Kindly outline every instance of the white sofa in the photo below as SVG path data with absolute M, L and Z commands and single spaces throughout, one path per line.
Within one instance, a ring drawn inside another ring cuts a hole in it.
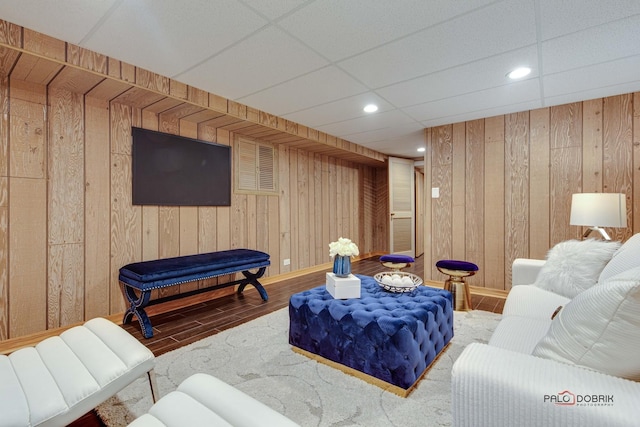
M 517 259 L 512 265 L 513 286 L 506 301 L 502 318 L 488 344 L 473 343 L 465 349 L 452 368 L 452 409 L 454 426 L 621 426 L 639 425 L 640 421 L 640 269 L 640 234 L 636 234 L 615 251 L 601 267 L 593 283 L 575 291 L 575 295 L 561 295 L 544 287 L 561 286 L 573 272 L 573 268 L 580 269 L 585 263 L 560 263 L 548 269 L 560 276 L 555 281 L 545 268 L 546 260 Z M 551 250 L 547 258 L 551 260 Z

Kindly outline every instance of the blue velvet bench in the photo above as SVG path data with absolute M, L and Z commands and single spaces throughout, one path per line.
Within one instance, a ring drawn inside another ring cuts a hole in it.
M 410 393 L 453 337 L 453 314 L 451 293 L 443 290 L 422 286 L 410 293 L 391 293 L 381 288 L 372 277 L 357 275 L 361 280 L 361 299 L 335 299 L 321 286 L 292 295 L 289 302 L 289 314 L 290 318 L 289 341 L 295 351 L 342 370 L 404 397 Z
M 247 284 L 252 284 L 265 302 L 268 298 L 267 292 L 258 280 L 264 274 L 266 267 L 270 265 L 269 255 L 263 252 L 247 249 L 234 249 L 222 251 L 133 263 L 120 268 L 119 279 L 123 286 L 123 291 L 129 306 L 124 315 L 123 323 L 129 323 L 135 315 L 139 322 L 145 339 L 153 336 L 152 326 L 149 318 L 145 311 L 147 306 L 216 289 L 239 285 L 238 293 L 242 293 Z M 151 300 L 151 291 L 192 281 L 216 277 L 239 272 L 243 273 L 244 278 L 166 297 Z M 258 269 L 255 273 L 248 271 Z

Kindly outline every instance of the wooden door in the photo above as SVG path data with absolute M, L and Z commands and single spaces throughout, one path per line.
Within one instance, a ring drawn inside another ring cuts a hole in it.
M 414 161 L 405 159 L 390 157 L 388 170 L 389 176 L 389 185 L 390 217 L 389 221 L 390 239 L 390 247 L 391 253 L 398 254 L 403 254 L 415 257 L 415 208 Z

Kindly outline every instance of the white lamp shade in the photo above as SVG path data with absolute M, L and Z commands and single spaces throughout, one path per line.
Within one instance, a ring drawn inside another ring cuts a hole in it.
M 625 194 L 619 193 L 579 193 L 572 196 L 570 220 L 570 225 L 604 227 L 627 227 L 626 200 Z

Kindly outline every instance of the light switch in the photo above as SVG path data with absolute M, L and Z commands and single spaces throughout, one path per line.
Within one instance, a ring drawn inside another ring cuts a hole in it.
M 432 198 L 439 198 L 440 194 L 439 188 L 438 187 L 434 187 L 433 189 L 432 187 Z

